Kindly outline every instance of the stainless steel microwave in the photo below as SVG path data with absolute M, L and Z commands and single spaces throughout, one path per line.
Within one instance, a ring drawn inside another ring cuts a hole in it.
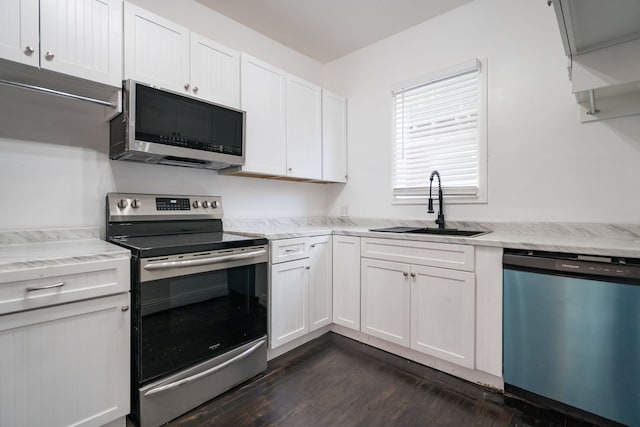
M 245 157 L 245 112 L 240 110 L 165 90 L 132 80 L 126 80 L 123 84 L 123 112 L 110 120 L 110 159 L 127 160 L 159 164 L 211 169 L 223 169 L 229 167 L 243 165 Z

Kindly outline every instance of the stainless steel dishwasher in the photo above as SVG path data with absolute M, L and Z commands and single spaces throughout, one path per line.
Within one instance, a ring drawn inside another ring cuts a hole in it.
M 565 409 L 575 408 L 630 426 L 640 426 L 640 260 L 542 252 L 505 250 L 503 261 L 504 382 L 506 392 Z

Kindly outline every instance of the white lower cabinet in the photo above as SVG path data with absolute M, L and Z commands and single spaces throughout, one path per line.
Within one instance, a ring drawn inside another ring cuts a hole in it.
M 361 264 L 362 285 L 361 308 L 362 312 L 361 319 L 361 331 L 385 340 L 408 347 L 410 343 L 410 322 L 411 292 L 409 276 L 410 266 L 406 264 L 363 258 Z
M 97 426 L 106 424 L 129 413 L 130 314 L 129 305 L 129 292 L 116 295 L 5 315 L 0 318 L 0 426 Z
M 361 312 L 361 332 L 471 369 L 475 368 L 475 275 L 474 250 L 473 246 L 385 239 L 363 238 L 361 248 L 362 255 L 361 266 L 362 281 Z
M 271 348 L 275 348 L 283 344 L 305 335 L 309 329 L 308 317 L 309 259 L 302 259 L 273 265 L 271 271 L 271 327 L 270 342 Z
M 468 368 L 474 369 L 475 331 L 475 274 L 467 272 L 411 265 L 411 348 L 416 350 Z
M 271 242 L 272 261 L 271 270 L 270 317 L 270 347 L 273 349 L 303 336 L 321 327 L 331 323 L 332 313 L 331 261 L 332 257 L 331 235 L 314 237 L 276 240 Z
M 309 262 L 310 266 L 309 273 L 309 331 L 311 332 L 324 326 L 332 323 L 332 302 L 333 298 L 332 285 L 332 243 L 331 236 L 310 237 L 309 254 Z
M 360 330 L 361 278 L 360 259 L 361 253 L 361 241 L 360 237 L 333 235 L 333 323 L 359 331 Z

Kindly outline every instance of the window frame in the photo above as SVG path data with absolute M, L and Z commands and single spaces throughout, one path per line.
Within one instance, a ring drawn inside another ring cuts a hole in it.
M 488 95 L 488 60 L 475 58 L 459 64 L 392 85 L 390 101 L 391 131 L 390 157 L 391 161 L 390 187 L 391 205 L 426 205 L 428 200 L 428 189 L 426 194 L 417 192 L 402 194 L 402 192 L 398 193 L 394 190 L 394 179 L 395 169 L 394 156 L 396 136 L 395 117 L 395 92 L 404 89 L 409 89 L 416 86 L 420 86 L 458 75 L 477 66 L 479 70 L 479 93 L 480 97 L 478 111 L 478 190 L 475 195 L 457 194 L 455 188 L 447 187 L 446 177 L 442 177 L 442 188 L 447 204 L 488 204 Z M 437 197 L 435 201 L 437 205 Z

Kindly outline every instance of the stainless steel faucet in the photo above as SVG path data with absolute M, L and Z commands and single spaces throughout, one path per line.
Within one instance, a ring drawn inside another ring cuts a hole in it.
M 445 228 L 445 219 L 443 211 L 443 192 L 442 192 L 440 175 L 436 169 L 431 174 L 430 179 L 430 183 L 428 205 L 428 213 L 434 213 L 433 204 L 432 191 L 432 187 L 434 175 L 438 177 L 438 195 L 439 211 L 435 222 L 440 230 Z

